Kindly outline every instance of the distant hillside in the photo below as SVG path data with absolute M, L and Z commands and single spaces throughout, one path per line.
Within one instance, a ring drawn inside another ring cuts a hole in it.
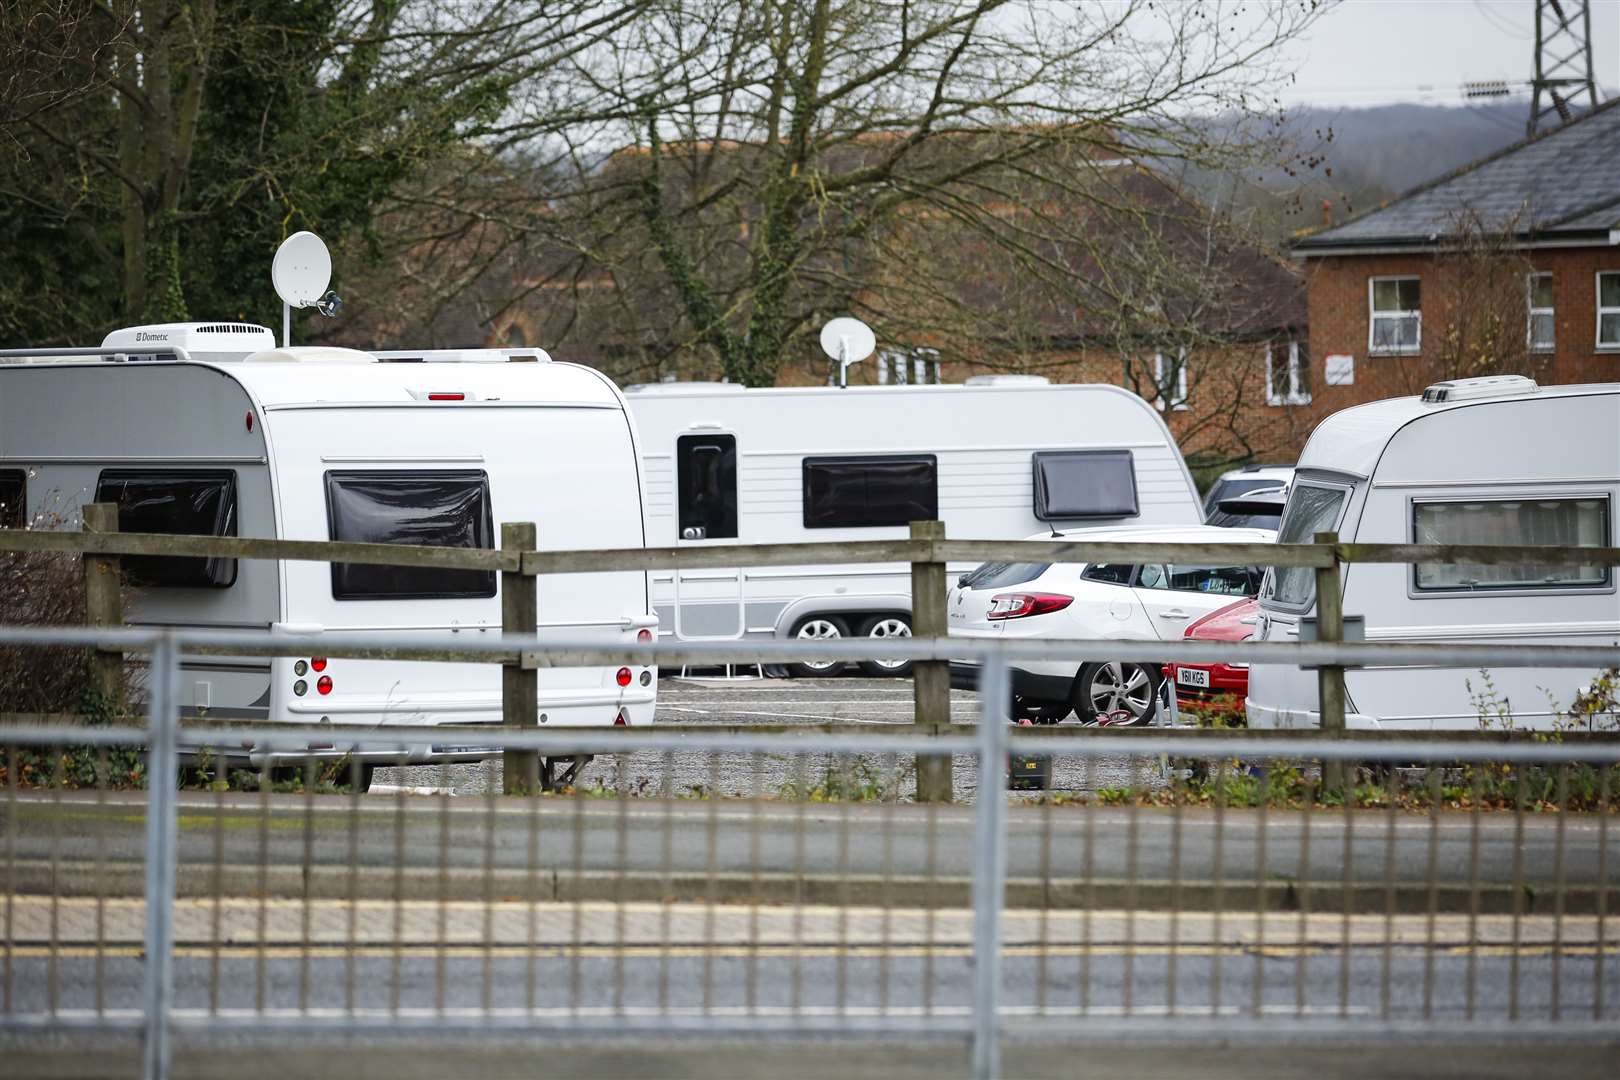
M 1484 157 L 1524 137 L 1528 99 L 1511 99 L 1477 106 L 1457 107 L 1405 104 L 1365 108 L 1300 108 L 1289 112 L 1286 130 L 1294 152 L 1299 158 L 1320 157 L 1314 168 L 1295 168 L 1294 176 L 1280 168 L 1245 177 L 1207 174 L 1187 177 L 1187 182 L 1201 197 L 1251 217 L 1254 229 L 1264 238 L 1285 248 L 1292 237 L 1378 205 L 1422 183 Z

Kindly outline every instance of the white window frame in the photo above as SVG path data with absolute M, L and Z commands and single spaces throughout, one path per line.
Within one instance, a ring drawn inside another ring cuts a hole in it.
M 1302 389 L 1303 381 L 1302 360 L 1298 341 L 1289 341 L 1288 346 L 1287 370 L 1288 378 L 1288 389 L 1286 394 L 1276 394 L 1274 345 L 1269 342 L 1266 349 L 1266 403 L 1271 406 L 1300 406 L 1310 404 L 1311 398 L 1309 392 Z
M 1539 308 L 1535 306 L 1535 286 L 1538 279 L 1545 278 L 1550 282 L 1553 276 L 1551 272 L 1532 272 L 1527 275 L 1527 346 L 1531 353 L 1547 353 L 1555 351 L 1557 335 L 1555 317 L 1555 307 Z M 1533 333 L 1536 316 L 1547 316 L 1553 327 L 1551 340 L 1541 343 L 1536 341 Z
M 1188 364 L 1183 350 L 1177 362 L 1175 385 L 1173 391 L 1166 395 L 1165 358 L 1161 352 L 1155 352 L 1154 357 L 1153 377 L 1156 393 L 1154 404 L 1159 411 L 1166 411 L 1167 403 L 1173 411 L 1185 411 L 1189 410 L 1188 399 Z
M 1421 287 L 1421 275 L 1376 275 L 1367 279 L 1368 323 L 1368 355 L 1383 356 L 1394 356 L 1417 355 L 1421 353 L 1422 330 L 1421 297 L 1418 309 L 1409 311 L 1405 310 L 1379 312 L 1374 308 L 1376 284 L 1381 282 L 1417 281 Z M 1378 318 L 1393 319 L 1415 318 L 1417 323 L 1417 342 L 1411 346 L 1380 346 L 1376 344 L 1376 326 Z
M 1607 567 L 1603 581 L 1583 583 L 1566 581 L 1543 584 L 1488 585 L 1483 587 L 1457 586 L 1422 586 L 1419 582 L 1420 564 L 1410 564 L 1407 574 L 1407 594 L 1412 599 L 1474 598 L 1490 596 L 1614 594 L 1617 590 L 1614 567 Z M 1510 492 L 1483 497 L 1459 497 L 1454 495 L 1412 496 L 1406 502 L 1406 527 L 1411 544 L 1418 544 L 1416 515 L 1419 507 L 1450 503 L 1520 502 L 1528 501 L 1563 502 L 1594 500 L 1603 502 L 1604 535 L 1603 547 L 1613 544 L 1615 527 L 1613 502 L 1608 492 L 1598 491 L 1557 492 L 1550 495 L 1543 489 L 1518 493 Z
M 942 383 L 942 372 L 938 349 L 919 347 L 909 351 L 889 350 L 880 353 L 878 359 L 878 384 L 883 385 L 937 385 Z
M 1605 343 L 1602 337 L 1602 322 L 1604 315 L 1613 315 L 1620 316 L 1620 307 L 1602 307 L 1602 278 L 1606 276 L 1620 277 L 1620 270 L 1602 270 L 1596 272 L 1594 279 L 1594 305 L 1596 310 L 1595 325 L 1595 346 L 1598 351 L 1620 351 L 1620 338 Z

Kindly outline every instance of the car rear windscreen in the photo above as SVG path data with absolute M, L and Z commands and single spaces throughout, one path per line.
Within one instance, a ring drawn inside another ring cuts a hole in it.
M 938 515 L 936 458 L 932 455 L 864 455 L 831 457 L 806 457 L 803 462 L 803 523 L 806 528 L 902 526 L 914 521 L 936 519 Z
M 235 472 L 228 470 L 108 470 L 99 473 L 95 501 L 117 504 L 118 528 L 122 532 L 215 536 L 236 536 L 237 497 Z M 155 587 L 229 588 L 237 577 L 237 559 L 171 556 L 123 556 L 122 565 L 133 585 Z
M 1097 450 L 1093 451 L 1044 451 L 1033 454 L 1034 514 L 1041 521 L 1093 518 L 1113 518 L 1134 516 L 1139 512 L 1132 455 L 1129 450 Z
M 1044 574 L 1051 564 L 1047 563 L 1023 563 L 987 562 L 963 575 L 958 582 L 959 587 L 977 589 L 1003 588 L 1032 581 Z
M 490 548 L 494 546 L 489 482 L 484 471 L 333 471 L 325 474 L 330 533 L 334 541 L 406 544 L 416 546 Z M 333 563 L 331 569 L 333 598 L 337 600 L 487 598 L 496 594 L 496 574 L 492 571 Z

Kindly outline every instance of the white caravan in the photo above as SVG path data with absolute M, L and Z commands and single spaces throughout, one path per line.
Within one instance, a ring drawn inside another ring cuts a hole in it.
M 643 547 L 643 507 L 633 427 L 617 387 L 593 369 L 553 361 L 534 350 L 374 354 L 335 348 L 278 348 L 264 327 L 226 323 L 165 325 L 120 331 L 74 358 L 0 364 L 0 501 L 42 527 L 76 528 L 81 503 L 116 502 L 123 530 L 496 548 L 502 521 L 535 522 L 542 549 Z M 191 712 L 261 721 L 382 725 L 500 722 L 500 668 L 495 665 L 321 658 L 311 634 L 388 634 L 402 641 L 450 631 L 481 640 L 501 633 L 497 573 L 286 561 L 142 557 L 124 559 L 139 587 L 131 622 L 147 625 L 268 630 L 289 636 L 289 655 L 275 659 L 185 658 L 181 702 Z M 548 576 L 539 581 L 539 633 L 561 639 L 627 643 L 650 639 L 654 626 L 644 572 Z M 538 718 L 549 726 L 652 723 L 656 672 L 615 666 L 540 670 Z M 472 756 L 474 747 L 443 747 L 438 757 Z
M 1360 405 L 1331 415 L 1315 429 L 1301 457 L 1280 528 L 1280 542 L 1309 542 L 1315 532 L 1337 530 L 1342 540 L 1363 543 L 1613 546 L 1616 507 L 1620 502 L 1620 384 L 1540 387 L 1524 377 L 1504 376 L 1434 384 L 1422 395 Z M 1613 644 L 1620 639 L 1620 605 L 1614 568 L 1595 563 L 1579 566 L 1534 564 L 1350 564 L 1343 569 L 1343 609 L 1347 617 L 1362 617 L 1369 641 L 1435 643 Z M 1596 673 L 1564 669 L 1500 668 L 1482 672 L 1423 666 L 1354 668 L 1347 672 L 1347 725 L 1353 728 L 1475 729 L 1485 717 L 1498 724 L 1504 705 L 1518 727 L 1548 727 Z M 1290 666 L 1256 665 L 1251 669 L 1247 706 L 1249 721 L 1255 727 L 1315 727 L 1319 722 L 1316 673 Z M 1314 575 L 1309 569 L 1271 570 L 1261 591 L 1260 640 L 1297 640 L 1301 619 L 1314 611 Z
M 1147 401 L 1121 388 L 1103 385 L 1052 385 L 1040 377 L 1002 375 L 955 385 L 747 389 L 729 384 L 664 384 L 630 387 L 626 396 L 640 433 L 647 495 L 649 544 L 688 546 L 899 539 L 913 520 L 941 519 L 951 539 L 1013 539 L 1038 530 L 1094 525 L 1199 525 L 1202 515 L 1195 486 L 1162 417 Z M 911 628 L 910 568 L 902 563 L 701 570 L 653 574 L 653 595 L 662 633 L 685 641 L 750 637 L 907 636 Z M 861 665 L 871 674 L 901 673 L 905 663 Z M 813 674 L 835 665 L 789 665 L 794 674 Z

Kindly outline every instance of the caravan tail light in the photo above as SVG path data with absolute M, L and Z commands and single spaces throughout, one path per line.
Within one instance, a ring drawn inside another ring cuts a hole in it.
M 614 722 L 614 726 L 628 726 L 628 720 L 626 712 L 620 709 L 617 714 Z
M 651 642 L 653 636 L 651 629 L 643 628 L 637 633 L 637 642 L 643 644 Z
M 1021 618 L 1058 611 L 1069 606 L 1073 601 L 1073 597 L 1067 595 L 1043 593 L 1011 593 L 994 596 L 986 618 L 990 620 L 1001 620 Z
M 330 694 L 333 688 L 333 681 L 330 676 L 323 675 L 316 683 L 317 692 L 322 695 L 326 695 Z
M 616 682 L 621 687 L 625 687 L 629 686 L 632 680 L 632 673 L 628 667 L 621 667 L 616 674 Z
M 310 659 L 310 667 L 317 672 L 321 672 L 325 670 L 327 666 L 327 658 L 318 658 Z
M 430 402 L 440 402 L 461 401 L 465 400 L 465 394 L 461 392 L 431 392 L 426 396 Z

